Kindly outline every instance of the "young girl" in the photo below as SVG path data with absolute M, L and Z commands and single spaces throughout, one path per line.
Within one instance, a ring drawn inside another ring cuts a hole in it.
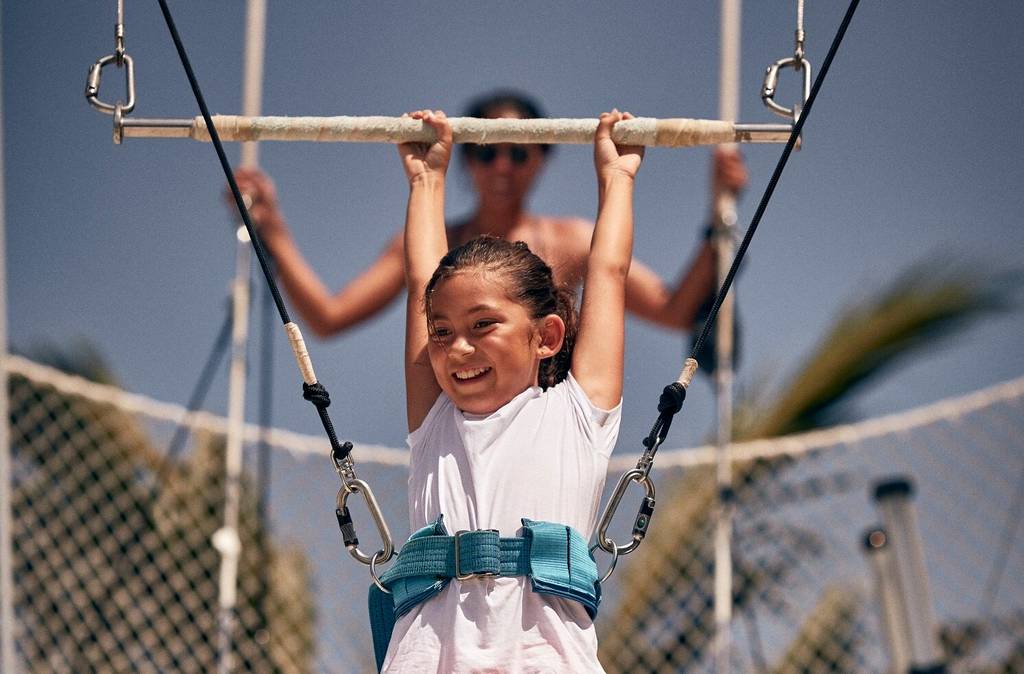
M 593 529 L 608 462 L 619 428 L 623 371 L 625 285 L 631 259 L 633 184 L 644 149 L 615 145 L 610 136 L 613 124 L 632 115 L 615 111 L 601 115 L 594 146 L 599 205 L 578 319 L 569 293 L 554 284 L 551 269 L 524 245 L 493 238 L 475 239 L 449 252 L 443 223 L 445 175 L 452 148 L 451 129 L 443 113 L 424 110 L 410 114 L 435 129 L 437 142 L 398 146 L 410 186 L 405 235 L 408 298 L 405 359 L 411 471 L 409 482 L 410 519 L 416 532 L 382 580 L 397 618 L 389 645 L 375 634 L 375 646 L 387 672 L 602 672 L 592 619 L 600 596 L 596 568 L 585 547 Z M 385 596 L 374 586 L 370 595 Z

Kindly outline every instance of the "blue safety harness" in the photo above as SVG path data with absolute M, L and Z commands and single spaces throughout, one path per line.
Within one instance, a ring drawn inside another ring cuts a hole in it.
M 396 563 L 379 578 L 390 594 L 373 584 L 369 590 L 369 613 L 378 672 L 382 666 L 396 620 L 420 603 L 440 593 L 452 579 L 463 580 L 484 576 L 528 576 L 535 592 L 575 600 L 583 605 L 592 620 L 596 615 L 601 595 L 597 566 L 582 535 L 571 527 L 562 524 L 522 519 L 523 533 L 521 537 L 502 538 L 496 530 L 461 531 L 449 536 L 443 522 L 443 516 L 439 516 L 435 522 L 415 532 L 401 549 Z

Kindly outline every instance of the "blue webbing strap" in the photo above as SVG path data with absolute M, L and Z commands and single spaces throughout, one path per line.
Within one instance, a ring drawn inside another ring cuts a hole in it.
M 392 592 L 388 595 L 374 584 L 369 589 L 369 615 L 378 670 L 382 667 L 396 620 L 417 605 L 441 592 L 455 575 L 480 574 L 530 577 L 533 591 L 573 600 L 582 604 L 592 620 L 596 615 L 601 596 L 597 568 L 583 536 L 567 525 L 523 519 L 524 531 L 522 538 L 500 538 L 497 531 L 485 530 L 461 532 L 456 536 L 449 535 L 440 516 L 434 523 L 415 532 L 401 550 L 396 563 L 381 576 L 381 582 Z M 458 547 L 458 568 L 456 568 L 456 540 Z
M 574 600 L 583 604 L 592 620 L 596 616 L 601 594 L 597 567 L 589 551 L 586 540 L 569 526 L 547 522 L 536 522 L 524 519 L 523 539 L 529 542 L 530 577 L 534 591 Z

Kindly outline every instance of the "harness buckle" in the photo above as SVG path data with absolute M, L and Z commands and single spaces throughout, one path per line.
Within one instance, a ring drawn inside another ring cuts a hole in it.
M 461 568 L 460 540 L 462 535 L 483 531 L 493 532 L 496 536 L 500 532 L 496 529 L 487 529 L 485 530 L 462 530 L 456 531 L 453 538 L 454 552 L 454 577 L 456 580 L 463 581 L 479 577 L 494 577 L 499 575 L 499 573 L 493 572 L 474 572 L 463 574 Z

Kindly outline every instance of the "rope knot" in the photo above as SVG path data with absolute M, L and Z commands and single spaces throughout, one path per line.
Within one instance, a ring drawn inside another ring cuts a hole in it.
M 659 399 L 658 409 L 659 413 L 663 414 L 674 415 L 680 411 L 686 396 L 686 390 L 679 382 L 675 382 L 665 387 Z
M 322 384 L 317 382 L 311 385 L 303 382 L 303 395 L 304 399 L 310 402 L 319 409 L 326 409 L 330 404 L 330 397 L 328 392 Z

